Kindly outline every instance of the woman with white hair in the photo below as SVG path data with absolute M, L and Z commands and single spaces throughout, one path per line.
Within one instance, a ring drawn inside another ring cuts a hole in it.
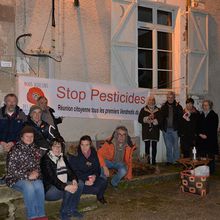
M 154 166 L 156 164 L 157 144 L 159 140 L 160 134 L 159 125 L 158 120 L 159 122 L 159 109 L 156 105 L 155 97 L 153 96 L 148 96 L 146 106 L 142 108 L 139 114 L 138 121 L 142 126 L 142 138 L 145 143 L 145 153 L 147 157 L 149 164 L 151 160 L 151 162 Z M 150 147 L 152 147 L 152 155 L 150 159 L 150 156 Z
M 218 116 L 213 110 L 213 105 L 212 101 L 208 100 L 204 100 L 202 103 L 202 111 L 198 119 L 197 129 L 197 145 L 198 155 L 202 157 L 208 157 L 214 160 L 210 163 L 210 172 L 213 173 L 215 169 L 215 160 L 214 162 L 215 157 L 218 153 L 218 138 L 217 134 L 218 130 L 218 125 L 219 121 Z

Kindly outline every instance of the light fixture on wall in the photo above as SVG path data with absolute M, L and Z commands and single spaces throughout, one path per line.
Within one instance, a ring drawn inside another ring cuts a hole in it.
M 80 5 L 79 0 L 74 0 L 74 2 L 73 3 L 75 7 L 79 7 Z

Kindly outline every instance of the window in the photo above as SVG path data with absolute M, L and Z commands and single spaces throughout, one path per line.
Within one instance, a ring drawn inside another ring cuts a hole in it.
M 157 55 L 158 67 L 157 65 L 158 73 L 158 88 L 171 88 L 172 74 L 172 35 L 173 34 L 169 33 L 158 31 L 157 34 Z
M 153 19 L 153 15 L 152 10 L 151 8 L 140 7 L 139 5 L 138 10 L 138 21 L 147 22 L 152 23 Z
M 165 11 L 157 10 L 157 24 L 165 25 L 170 26 L 172 26 L 172 13 L 170 12 Z
M 153 53 L 152 34 L 152 30 L 142 29 L 138 29 L 138 69 L 139 87 L 150 88 L 152 88 L 152 83 L 153 77 L 152 79 L 153 61 Z
M 172 26 L 173 24 L 172 20 L 173 15 L 171 11 L 168 11 L 155 8 L 151 8 L 139 6 L 138 9 L 138 81 L 139 87 L 145 88 L 149 88 L 168 89 L 172 88 L 173 62 L 173 46 L 172 42 L 173 32 Z

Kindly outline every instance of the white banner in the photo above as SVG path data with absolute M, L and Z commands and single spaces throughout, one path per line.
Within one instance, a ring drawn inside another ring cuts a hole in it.
M 150 92 L 146 89 L 128 88 L 119 88 L 113 85 L 89 83 L 73 81 L 56 80 L 43 78 L 19 76 L 18 81 L 18 91 L 19 105 L 27 115 L 31 105 L 36 104 L 36 101 L 39 96 L 45 96 L 48 100 L 48 105 L 54 109 L 57 115 L 67 117 L 78 117 L 91 118 L 110 119 L 114 119 L 137 120 L 140 109 L 144 106 L 146 98 Z

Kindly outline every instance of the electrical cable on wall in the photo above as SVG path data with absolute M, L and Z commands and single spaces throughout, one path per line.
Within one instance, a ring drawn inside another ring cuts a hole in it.
M 55 27 L 56 26 L 55 23 L 55 4 L 54 0 L 52 0 L 52 26 Z
M 151 88 L 153 89 L 158 89 L 160 86 L 169 85 L 171 84 L 171 86 L 173 82 L 179 81 L 185 78 L 186 77 L 182 77 L 178 78 L 178 79 L 167 82 L 161 83 L 157 85 L 159 86 L 156 87 Z
M 37 74 L 33 68 L 31 66 L 27 60 L 26 55 L 24 55 L 24 59 L 26 63 L 32 71 L 36 76 L 39 76 L 39 74 Z
M 40 44 L 39 49 L 41 49 L 45 36 L 48 29 L 49 24 L 52 13 L 52 11 L 51 9 L 49 16 L 48 21 L 46 25 L 45 31 L 44 31 L 42 39 Z
M 47 54 L 40 54 L 28 53 L 21 49 L 20 45 L 19 40 L 24 37 L 30 37 L 33 35 L 30 33 L 26 34 L 23 34 L 17 37 L 16 42 L 16 46 L 19 51 L 23 54 L 27 56 L 40 57 L 45 57 L 50 58 L 57 62 L 61 62 L 62 60 L 61 56 L 60 59 L 57 59 Z
M 42 39 L 40 43 L 40 46 L 38 47 L 40 51 L 42 48 L 42 46 L 47 32 L 51 17 L 52 13 L 52 10 L 51 10 L 49 15 L 47 23 L 43 34 Z M 37 67 L 37 74 L 39 77 L 40 63 L 40 59 L 38 56 L 38 60 L 37 64 L 38 62 Z

